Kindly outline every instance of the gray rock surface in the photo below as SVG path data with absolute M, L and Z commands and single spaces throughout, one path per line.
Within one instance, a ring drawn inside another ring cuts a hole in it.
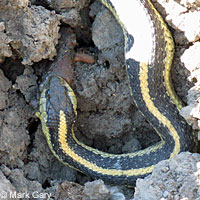
M 31 65 L 35 62 L 39 62 L 43 59 L 52 59 L 56 55 L 56 51 L 55 47 L 58 43 L 59 35 L 58 30 L 59 32 L 60 16 L 56 15 L 55 11 L 50 11 L 40 6 L 34 6 L 28 7 L 28 1 L 24 1 L 19 1 L 19 4 L 15 4 L 16 2 L 8 1 L 5 6 L 4 2 L 0 2 L 0 9 L 1 29 L 0 36 L 0 41 L 2 41 L 2 48 L 0 52 L 0 57 L 2 61 L 6 57 L 10 57 L 14 52 L 23 59 L 22 63 L 25 65 Z
M 84 186 L 83 195 L 83 200 L 124 200 L 126 199 L 124 195 L 120 190 L 118 187 L 109 186 L 105 185 L 103 181 L 101 180 L 97 180 L 90 182 L 86 182 Z
M 187 99 L 188 105 L 181 110 L 181 115 L 191 124 L 194 129 L 199 129 L 200 127 L 200 97 L 200 60 L 199 56 L 200 46 L 200 42 L 196 42 L 196 43 L 184 51 L 183 55 L 181 56 L 181 60 L 184 64 L 187 69 L 190 73 L 189 79 L 194 82 L 194 86 L 188 91 Z
M 14 194 L 16 193 L 16 189 L 15 188 L 11 183 L 2 172 L 1 170 L 0 173 L 0 199 L 3 200 L 5 199 L 10 200 L 14 200 L 14 199 L 18 200 L 20 198 L 14 198 L 10 197 L 10 193 L 11 195 L 12 193 Z
M 135 193 L 134 196 L 134 200 L 172 200 L 170 199 L 177 200 L 185 199 L 192 200 L 196 200 L 200 199 L 200 154 L 192 154 L 188 152 L 184 152 L 176 156 L 170 161 L 162 161 L 158 164 L 156 166 L 152 174 L 144 179 L 138 179 L 136 183 Z

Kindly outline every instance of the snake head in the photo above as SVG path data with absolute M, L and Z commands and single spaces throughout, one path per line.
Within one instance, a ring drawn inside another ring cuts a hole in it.
M 44 123 L 52 122 L 56 123 L 59 119 L 59 114 L 62 110 L 65 114 L 68 122 L 70 123 L 74 123 L 77 113 L 76 108 L 77 110 L 77 103 L 75 95 L 73 91 L 69 85 L 64 79 L 59 76 L 52 74 L 50 74 L 41 85 L 41 94 L 40 99 L 39 112 L 36 113 L 36 116 L 39 117 L 43 124 Z

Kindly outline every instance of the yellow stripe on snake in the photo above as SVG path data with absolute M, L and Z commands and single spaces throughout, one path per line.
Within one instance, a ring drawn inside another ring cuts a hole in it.
M 179 110 L 182 106 L 174 91 L 170 77 L 170 71 L 173 58 L 174 49 L 174 45 L 172 37 L 167 27 L 162 18 L 154 7 L 150 0 L 101 0 L 100 2 L 112 13 L 121 27 L 124 34 L 124 39 L 125 43 L 124 52 L 127 73 L 129 78 L 130 86 L 130 90 L 134 102 L 145 117 L 152 125 L 160 137 L 160 141 L 154 145 L 137 152 L 117 155 L 102 152 L 85 145 L 77 140 L 73 128 L 77 113 L 76 109 L 77 105 L 75 94 L 66 81 L 61 77 L 51 73 L 42 84 L 39 112 L 37 114 L 41 121 L 43 131 L 47 139 L 48 145 L 55 156 L 62 162 L 90 176 L 95 179 L 102 179 L 108 183 L 132 185 L 138 177 L 142 178 L 150 174 L 158 162 L 165 159 L 171 159 L 180 152 L 191 150 L 195 147 L 195 137 L 190 127 L 179 114 Z M 134 45 L 130 41 L 130 37 L 134 38 Z

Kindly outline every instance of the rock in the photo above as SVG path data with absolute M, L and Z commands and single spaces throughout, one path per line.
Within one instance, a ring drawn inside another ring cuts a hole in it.
M 63 11 L 67 10 L 71 8 L 76 8 L 76 10 L 79 10 L 85 7 L 88 3 L 88 1 L 86 0 L 81 0 L 77 1 L 71 0 L 65 1 L 67 0 L 52 0 L 49 2 L 51 7 L 56 10 L 59 11 Z
M 76 26 L 80 25 L 81 18 L 79 13 L 78 13 L 76 9 L 71 9 L 69 10 L 64 12 L 63 11 L 61 15 L 62 17 L 62 22 L 66 24 L 68 24 L 72 27 L 78 27 Z
M 27 115 L 31 113 L 31 112 L 29 107 L 25 105 L 24 99 L 19 97 L 11 92 L 10 93 L 11 87 L 11 82 L 6 78 L 1 70 L 0 71 L 0 109 L 5 109 L 5 111 L 1 113 L 0 128 L 0 149 L 1 153 L 2 153 L 0 162 L 2 163 L 11 165 L 11 163 L 16 161 L 20 158 L 23 159 L 27 152 L 26 149 L 29 143 L 29 135 L 28 135 L 26 130 L 29 116 Z
M 110 192 L 102 180 L 95 180 L 97 181 L 89 182 L 85 183 L 83 195 L 83 200 L 109 200 L 110 198 Z
M 34 181 L 30 181 L 25 178 L 24 175 L 23 171 L 18 169 L 14 169 L 9 176 L 9 181 L 10 179 L 12 183 L 16 188 L 18 192 L 31 192 L 36 191 L 40 192 L 42 189 L 41 184 L 37 183 L 39 182 Z
M 170 1 L 159 0 L 155 2 L 158 6 L 160 8 L 164 8 L 164 11 L 163 9 L 159 9 L 164 16 L 166 16 L 166 21 L 176 30 L 177 30 L 179 37 L 175 37 L 177 43 L 179 43 L 183 44 L 187 41 L 188 42 L 193 42 L 197 41 L 200 37 L 200 15 L 199 11 L 195 10 L 192 10 L 188 9 L 182 5 L 180 5 L 177 1 L 171 0 L 173 1 Z M 185 34 L 180 34 L 183 33 Z
M 6 178 L 2 172 L 0 170 L 0 200 L 6 200 L 4 199 L 11 200 L 17 200 L 20 198 L 16 198 L 12 195 L 15 195 L 17 193 L 16 189 L 11 183 L 7 178 L 6 180 Z
M 200 94 L 200 61 L 199 56 L 200 46 L 200 42 L 196 42 L 195 44 L 186 49 L 181 57 L 181 60 L 185 67 L 189 70 L 190 74 L 191 75 L 187 78 L 195 84 L 192 88 L 188 91 L 187 100 L 188 105 L 181 110 L 180 114 L 187 120 L 190 125 L 192 125 L 193 129 L 200 129 L 200 98 L 199 100 Z
M 10 57 L 12 54 L 10 47 L 14 50 L 18 52 L 18 56 L 19 56 L 23 59 L 22 63 L 25 65 L 30 65 L 34 62 L 38 62 L 43 59 L 52 59 L 56 55 L 56 51 L 55 47 L 58 42 L 59 36 L 58 30 L 59 32 L 60 16 L 56 15 L 55 11 L 50 11 L 40 6 L 33 6 L 29 7 L 26 5 L 17 8 L 13 6 L 7 7 L 2 7 L 0 15 L 1 20 L 5 23 L 5 30 L 6 34 L 0 32 L 0 38 L 3 42 L 0 57 Z
M 11 39 L 9 39 L 9 37 L 4 33 L 5 27 L 5 22 L 0 22 L 0 63 L 2 63 L 3 62 L 5 57 L 11 57 L 12 55 L 12 51 L 10 46 L 9 45 L 10 41 L 11 43 Z
M 80 185 L 76 183 L 70 182 L 65 181 L 65 182 L 62 183 L 58 185 L 57 193 L 56 196 L 57 194 L 57 199 L 61 199 L 65 200 L 63 199 L 78 200 L 82 200 L 83 192 L 83 186 Z M 51 194 L 51 191 L 50 192 Z
M 144 179 L 138 179 L 136 183 L 135 193 L 134 196 L 134 200 L 159 200 L 176 199 L 174 200 L 183 199 L 199 199 L 200 197 L 200 154 L 192 154 L 188 152 L 183 152 L 172 159 L 168 161 L 162 161 L 155 166 L 153 173 Z
M 27 66 L 24 70 L 24 71 L 23 75 L 17 76 L 17 78 L 15 84 L 14 86 L 13 84 L 13 88 L 18 89 L 19 89 L 21 93 L 25 96 L 26 101 L 29 102 L 34 101 L 36 98 L 37 92 L 38 94 L 37 77 L 33 73 L 33 69 L 29 66 Z
M 1 110 L 5 109 L 8 105 L 9 104 L 8 101 L 9 103 L 8 96 L 8 91 L 11 87 L 11 83 L 4 75 L 3 71 L 0 68 L 0 110 Z
M 200 59 L 199 55 L 200 47 L 200 42 L 197 42 L 195 43 L 187 49 L 186 49 L 181 57 L 181 61 L 190 72 L 191 74 L 191 76 L 195 77 L 195 74 L 196 76 L 197 81 L 200 81 L 200 75 L 197 70 L 198 69 L 200 69 Z M 195 72 L 196 69 L 196 73 Z

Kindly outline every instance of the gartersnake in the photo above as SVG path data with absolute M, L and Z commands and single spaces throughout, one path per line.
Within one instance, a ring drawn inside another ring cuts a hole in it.
M 122 184 L 133 184 L 137 178 L 150 174 L 158 162 L 165 159 L 170 159 L 180 152 L 190 150 L 195 146 L 195 137 L 190 127 L 180 115 L 178 110 L 182 107 L 182 103 L 178 99 L 171 84 L 170 71 L 173 58 L 174 46 L 173 40 L 169 31 L 162 18 L 149 0 L 109 0 L 99 0 L 103 5 L 110 10 L 121 27 L 124 34 L 125 42 L 125 48 L 124 52 L 126 60 L 127 72 L 130 82 L 130 87 L 134 102 L 145 117 L 153 126 L 161 139 L 158 143 L 143 150 L 133 153 L 116 155 L 105 153 L 87 146 L 76 139 L 73 129 L 76 116 L 76 112 L 77 104 L 75 95 L 73 91 L 64 79 L 54 74 L 49 75 L 42 84 L 40 103 L 40 110 L 37 114 L 41 121 L 43 131 L 47 139 L 48 145 L 55 156 L 62 162 L 96 179 L 100 178 L 109 183 Z M 134 44 L 132 45 L 129 39 L 130 34 L 134 39 Z

